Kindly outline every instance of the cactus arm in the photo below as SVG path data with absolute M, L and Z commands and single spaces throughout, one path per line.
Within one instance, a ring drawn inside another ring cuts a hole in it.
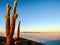
M 10 32 L 10 9 L 11 9 L 10 5 L 7 4 L 6 7 L 6 16 L 5 14 L 6 22 L 6 36 L 8 36 Z
M 17 12 L 16 14 L 16 9 L 17 3 L 18 2 L 14 1 L 14 6 L 12 14 L 12 18 L 10 30 L 10 36 L 13 37 L 15 28 L 15 22 L 18 16 Z
M 20 24 L 21 22 L 19 20 L 18 24 L 17 35 L 17 39 L 19 39 L 20 29 Z
M 16 20 L 18 16 L 17 12 L 16 14 L 15 12 L 14 19 L 15 20 Z
M 6 44 L 11 43 L 9 41 L 9 37 L 8 36 L 10 32 L 10 9 L 11 9 L 10 5 L 6 4 L 6 12 L 5 16 L 6 20 Z
M 16 12 L 17 3 L 18 2 L 14 1 L 14 7 L 12 12 L 12 16 L 14 16 Z

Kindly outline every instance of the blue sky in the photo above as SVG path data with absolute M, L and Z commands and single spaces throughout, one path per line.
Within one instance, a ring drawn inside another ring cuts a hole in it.
M 17 30 L 18 21 L 21 20 L 21 30 L 24 31 L 31 31 L 36 32 L 34 31 L 40 32 L 38 31 L 43 32 L 48 32 L 46 31 L 50 32 L 48 31 L 55 32 L 57 31 L 58 33 L 60 30 L 60 1 L 58 0 L 17 0 L 18 4 L 17 5 L 17 12 L 19 16 L 16 21 L 16 28 Z M 4 16 L 6 12 L 6 5 L 7 3 L 10 4 L 11 8 L 12 6 L 11 11 L 12 11 L 13 5 L 14 0 L 13 1 L 11 0 L 0 0 L 0 30 L 5 30 L 5 20 Z M 9 14 L 11 15 L 12 12 Z

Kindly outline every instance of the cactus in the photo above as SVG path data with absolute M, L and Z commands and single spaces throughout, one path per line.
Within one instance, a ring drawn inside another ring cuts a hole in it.
M 6 36 L 8 36 L 10 32 L 10 10 L 11 8 L 7 3 L 6 8 L 6 12 L 5 16 L 6 20 Z
M 11 9 L 10 5 L 7 4 L 6 7 L 6 12 L 5 16 L 6 20 L 6 36 L 7 38 L 6 39 L 7 44 L 9 40 L 8 41 L 8 37 L 10 32 L 10 9 Z
M 12 13 L 12 19 L 10 29 L 10 35 L 8 36 L 13 37 L 14 32 L 15 28 L 15 22 L 18 16 L 18 13 L 17 15 L 16 10 L 17 2 L 15 0 L 14 5 L 14 7 Z
M 20 28 L 20 24 L 21 22 L 19 20 L 18 26 L 17 35 L 17 39 L 19 39 Z
M 6 16 L 5 14 L 6 22 L 6 45 L 11 45 L 12 43 L 14 33 L 15 27 L 15 22 L 18 16 L 17 12 L 16 14 L 16 9 L 17 3 L 18 2 L 14 1 L 14 7 L 12 12 L 12 16 L 11 23 L 10 22 L 10 9 L 11 9 L 10 5 L 7 4 L 6 7 Z

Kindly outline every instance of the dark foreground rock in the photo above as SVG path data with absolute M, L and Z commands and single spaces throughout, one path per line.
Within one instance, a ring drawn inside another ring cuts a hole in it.
M 6 41 L 6 37 L 0 36 L 0 43 L 1 43 Z
M 30 40 L 22 38 L 16 39 L 15 37 L 13 41 L 14 44 L 11 45 L 45 45 L 41 43 L 40 43 Z M 4 37 L 0 37 L 0 45 L 6 45 L 6 38 Z

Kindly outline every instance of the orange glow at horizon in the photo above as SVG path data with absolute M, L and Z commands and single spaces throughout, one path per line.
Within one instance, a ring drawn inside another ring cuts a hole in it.
M 60 29 L 22 29 L 22 27 L 20 31 L 23 32 L 60 32 Z M 0 29 L 0 32 L 5 32 L 5 29 Z M 17 28 L 16 27 L 15 32 L 17 32 Z
M 21 32 L 60 32 L 60 30 L 21 30 Z

